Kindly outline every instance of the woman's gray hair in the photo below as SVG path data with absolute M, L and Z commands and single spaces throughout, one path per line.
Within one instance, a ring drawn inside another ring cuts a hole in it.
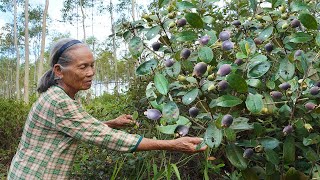
M 66 67 L 72 61 L 72 57 L 70 51 L 84 44 L 79 41 L 75 39 L 69 38 L 65 38 L 58 40 L 53 46 L 50 53 L 50 63 L 51 69 L 46 72 L 42 77 L 39 82 L 37 90 L 40 94 L 46 91 L 52 86 L 57 84 L 57 80 L 58 80 L 55 76 L 53 70 L 53 68 L 55 64 L 59 64 L 63 67 Z

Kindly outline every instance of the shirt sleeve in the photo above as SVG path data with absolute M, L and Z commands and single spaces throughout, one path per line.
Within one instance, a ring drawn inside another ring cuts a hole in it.
M 55 124 L 57 129 L 62 132 L 76 139 L 94 144 L 100 145 L 107 148 L 118 151 L 131 152 L 135 151 L 142 139 L 142 136 L 138 135 L 130 134 L 119 130 L 113 129 L 108 126 L 90 115 L 84 110 L 80 104 L 72 100 L 62 100 L 64 101 L 57 103 Z

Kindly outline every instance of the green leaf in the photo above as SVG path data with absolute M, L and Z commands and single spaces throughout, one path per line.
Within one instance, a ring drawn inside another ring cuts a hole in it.
M 143 62 L 145 63 L 140 64 L 138 68 L 136 70 L 136 74 L 139 75 L 144 75 L 148 74 L 157 67 L 158 63 L 159 62 L 155 59 L 152 59 L 148 61 Z
M 180 174 L 178 169 L 176 165 L 177 164 L 171 164 L 171 165 L 173 168 L 178 180 L 181 180 Z
M 162 133 L 167 134 L 172 134 L 176 133 L 174 132 L 177 126 L 180 125 L 185 125 L 189 126 L 190 125 L 190 121 L 186 118 L 182 116 L 179 116 L 179 120 L 175 122 L 177 123 L 173 125 L 160 126 L 158 125 L 157 124 L 156 129 Z
M 295 68 L 294 64 L 293 64 L 287 59 L 283 59 L 280 61 L 279 72 L 280 77 L 281 77 L 286 81 L 287 81 L 293 78 L 295 72 Z
M 320 135 L 316 134 L 317 133 L 313 133 L 308 136 L 309 137 L 303 138 L 303 144 L 304 146 L 308 146 L 314 144 L 318 144 L 320 141 Z
M 307 4 L 302 1 L 292 1 L 291 5 L 291 9 L 294 13 L 294 11 L 299 11 L 306 10 L 310 9 L 310 8 Z
M 138 112 L 136 111 L 134 111 L 132 115 L 132 119 L 135 120 L 137 120 L 138 116 Z
M 273 149 L 277 147 L 278 147 L 280 142 L 276 139 L 271 137 L 266 137 L 262 138 L 259 138 L 258 140 L 265 149 Z
M 257 55 L 252 58 L 251 59 L 252 62 L 257 61 L 266 61 L 269 59 L 264 55 L 259 54 Z
M 159 0 L 158 3 L 159 9 L 166 5 L 171 1 L 169 0 Z
M 181 63 L 178 61 L 177 61 L 172 65 L 174 66 L 168 67 L 167 67 L 165 71 L 166 71 L 166 72 L 169 76 L 175 78 L 173 77 L 178 77 L 179 73 L 180 75 L 181 67 Z
M 185 31 L 178 33 L 176 36 L 176 40 L 179 41 L 183 42 L 186 41 L 193 41 L 197 39 L 198 37 L 196 33 L 192 31 Z
M 189 9 L 197 7 L 193 4 L 187 1 L 183 1 L 181 2 L 177 2 L 177 7 L 179 11 L 184 11 L 182 10 Z
M 182 98 L 182 103 L 186 105 L 188 105 L 194 101 L 197 97 L 199 92 L 199 89 L 195 88 L 186 93 Z
M 295 140 L 293 136 L 287 136 L 284 142 L 283 149 L 283 155 L 284 163 L 286 164 L 290 164 L 295 162 Z
M 154 76 L 154 81 L 156 89 L 162 94 L 165 95 L 168 93 L 169 89 L 169 85 L 168 81 L 165 76 L 159 73 L 156 73 L 155 78 Z
M 161 27 L 159 26 L 155 26 L 150 29 L 149 30 L 146 34 L 147 41 L 148 40 L 149 40 L 153 38 L 157 35 L 159 34 Z
M 289 107 L 287 104 L 283 104 L 285 105 L 281 106 L 281 108 L 279 108 L 279 114 L 283 116 L 288 117 L 290 115 L 291 111 L 290 105 Z
M 246 106 L 248 110 L 254 114 L 260 113 L 263 107 L 263 104 L 262 95 L 258 94 L 253 94 L 249 93 L 249 96 L 248 94 L 245 104 L 246 102 Z
M 301 172 L 296 170 L 294 167 L 290 167 L 286 174 L 285 175 L 284 180 L 305 180 L 309 179 L 309 177 L 305 175 L 305 174 Z
M 320 45 L 320 32 L 318 32 L 318 33 L 315 40 L 316 40 L 316 43 L 319 47 Z
M 265 151 L 266 153 L 266 157 L 267 161 L 271 162 L 272 164 L 277 165 L 279 164 L 279 155 L 274 151 L 270 149 L 266 149 Z
M 187 13 L 185 16 L 185 17 L 187 21 L 192 27 L 197 28 L 203 28 L 204 24 L 200 16 L 196 13 Z
M 259 79 L 247 79 L 246 82 L 248 85 L 249 86 L 257 88 L 260 88 L 262 84 L 261 80 Z
M 164 105 L 162 112 L 164 118 L 170 119 L 174 118 L 172 119 L 178 119 L 179 117 L 179 109 L 175 102 L 171 101 L 170 101 Z
M 214 123 L 210 123 L 204 135 L 204 141 L 209 147 L 213 148 L 217 148 L 221 144 L 223 136 L 222 131 L 216 127 Z
M 230 74 L 227 76 L 227 80 L 230 86 L 231 87 L 237 91 L 237 92 L 244 93 L 248 91 L 248 86 L 244 78 L 236 74 Z
M 139 57 L 141 54 L 143 50 L 143 44 L 140 38 L 135 36 L 135 37 L 132 38 L 129 43 L 129 50 L 131 54 L 135 57 Z
M 210 63 L 213 59 L 214 56 L 213 55 L 212 49 L 208 47 L 204 46 L 205 47 L 201 47 L 199 50 L 198 55 L 200 60 L 206 63 Z
M 262 76 L 266 73 L 267 73 L 271 66 L 271 63 L 269 61 L 261 60 L 257 60 L 255 61 L 251 61 L 249 62 L 247 76 L 250 78 L 258 78 Z
M 232 144 L 228 144 L 226 147 L 226 155 L 228 159 L 231 163 L 234 166 L 241 170 L 243 170 L 247 168 L 247 163 L 246 159 L 243 158 L 243 152 L 241 148 Z
M 186 77 L 186 81 L 190 82 L 192 84 L 197 84 L 197 79 L 191 76 L 187 76 L 189 77 Z
M 239 44 L 239 46 L 243 54 L 247 56 L 249 53 L 246 51 L 248 51 L 246 47 L 246 44 L 248 44 L 248 42 L 244 40 L 242 40 Z
M 209 107 L 212 108 L 217 106 L 224 107 L 233 107 L 238 105 L 242 103 L 243 101 L 240 99 L 234 96 L 230 95 L 224 95 L 216 99 L 214 99 L 210 102 Z
M 254 169 L 252 168 L 248 168 L 246 169 L 242 171 L 241 170 L 242 177 L 246 180 L 259 180 L 259 178 Z
M 262 40 L 263 41 L 267 40 L 272 34 L 273 32 L 273 26 L 269 26 L 261 32 L 258 36 L 258 38 Z
M 303 69 L 303 73 L 306 74 L 308 69 L 308 62 L 304 53 L 305 52 L 302 52 L 301 57 L 302 58 L 299 58 L 302 69 Z
M 271 0 L 272 6 L 272 8 L 275 8 L 284 3 L 284 0 Z
M 255 0 L 249 0 L 250 4 L 250 8 L 251 8 L 253 12 L 255 12 L 257 7 L 257 1 Z
M 298 32 L 294 34 L 293 34 L 290 39 L 290 42 L 295 43 L 304 43 L 309 41 L 312 40 L 312 36 L 306 33 L 302 32 Z
M 308 29 L 312 29 L 316 30 L 318 29 L 318 25 L 316 19 L 311 15 L 307 13 L 304 13 L 300 14 L 298 18 L 300 21 L 304 26 L 305 27 Z
M 247 58 L 247 54 L 246 56 L 245 54 L 241 52 L 237 52 L 236 54 L 236 58 L 239 59 L 243 59 Z
M 231 124 L 230 128 L 234 130 L 237 130 L 237 132 L 245 130 L 248 130 L 253 129 L 253 125 L 249 124 L 248 123 L 249 119 L 244 117 L 239 117 L 234 119 L 232 124 Z

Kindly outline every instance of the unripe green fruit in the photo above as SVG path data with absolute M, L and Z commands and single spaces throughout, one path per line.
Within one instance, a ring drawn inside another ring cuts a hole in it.
M 169 13 L 173 11 L 174 10 L 174 6 L 173 5 L 169 5 L 167 9 Z
M 309 102 L 305 104 L 305 108 L 308 110 L 312 110 L 315 109 L 316 106 L 317 105 L 311 102 Z
M 251 158 L 252 157 L 254 153 L 253 149 L 249 148 L 247 150 L 246 148 L 243 154 L 243 157 L 246 158 Z
M 168 26 L 170 27 L 168 28 L 172 28 L 177 24 L 173 22 L 172 22 L 171 23 L 170 22 Z
M 284 6 L 280 6 L 279 9 L 283 14 L 286 10 L 286 7 Z
M 172 19 L 176 17 L 176 12 L 174 12 L 176 11 L 172 12 L 168 14 L 168 18 Z
M 273 45 L 271 43 L 267 43 L 265 46 L 265 50 L 268 52 L 271 52 L 273 49 Z
M 207 70 L 207 64 L 203 62 L 199 62 L 201 63 L 197 63 L 194 68 L 193 72 L 197 77 L 201 77 Z
M 186 81 L 186 77 L 182 75 L 178 75 L 178 81 L 182 82 Z
M 196 107 L 192 107 L 189 109 L 189 113 L 190 117 L 196 117 L 199 113 L 199 109 Z
M 152 45 L 152 47 L 154 51 L 158 51 L 160 49 L 160 45 L 162 45 L 158 42 L 154 42 Z
M 233 117 L 229 114 L 227 114 L 225 115 L 224 116 L 222 119 L 221 124 L 222 127 L 229 127 L 233 122 Z
M 275 99 L 281 99 L 282 97 L 282 93 L 278 91 L 274 91 L 270 92 L 271 97 Z
M 180 55 L 181 59 L 186 59 L 190 56 L 191 52 L 188 48 L 184 48 L 181 52 Z
M 213 81 L 215 79 L 215 75 L 213 74 L 209 75 L 208 75 L 207 79 L 211 81 Z
M 282 29 L 286 29 L 290 26 L 289 25 L 288 23 L 284 23 L 282 26 Z
M 211 91 L 216 89 L 216 86 L 213 84 L 212 84 L 208 87 L 208 91 Z
M 283 90 L 287 90 L 292 87 L 291 86 L 288 82 L 287 82 L 285 82 L 279 85 L 280 90 L 281 89 Z
M 281 18 L 285 20 L 287 20 L 289 16 L 287 13 L 283 13 L 282 15 L 281 13 Z
M 313 86 L 310 90 L 310 94 L 313 95 L 317 95 L 319 92 L 319 87 L 315 86 L 314 88 Z
M 287 135 L 293 132 L 293 128 L 292 125 L 287 125 L 289 126 L 284 127 L 283 131 L 284 135 Z
M 294 28 L 299 27 L 301 24 L 299 20 L 295 19 L 291 21 L 291 27 Z
M 262 16 L 261 15 L 257 15 L 254 17 L 258 20 L 262 20 Z
M 178 125 L 175 130 L 174 132 L 177 133 L 178 137 L 182 137 L 187 135 L 189 130 L 189 127 L 184 125 Z

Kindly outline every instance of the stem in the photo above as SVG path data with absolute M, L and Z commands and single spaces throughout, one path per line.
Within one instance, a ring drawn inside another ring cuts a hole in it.
M 171 43 L 168 35 L 164 27 L 163 28 L 163 23 L 162 23 L 158 13 L 156 13 L 157 16 L 159 20 L 159 24 L 160 26 L 163 30 L 165 34 L 168 39 L 170 44 L 166 44 L 166 42 L 164 41 L 167 46 L 169 46 L 172 52 L 175 53 L 175 52 L 172 46 L 170 45 L 173 43 Z

